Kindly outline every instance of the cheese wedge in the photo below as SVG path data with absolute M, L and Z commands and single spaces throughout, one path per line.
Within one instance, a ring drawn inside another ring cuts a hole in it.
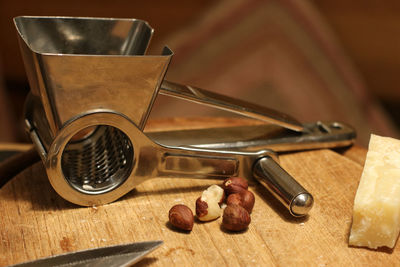
M 355 246 L 364 246 L 374 249 L 384 246 L 393 248 L 396 242 L 400 229 L 400 140 L 387 137 L 382 137 L 375 135 L 371 135 L 366 161 L 354 202 L 353 219 L 349 240 L 349 244 Z

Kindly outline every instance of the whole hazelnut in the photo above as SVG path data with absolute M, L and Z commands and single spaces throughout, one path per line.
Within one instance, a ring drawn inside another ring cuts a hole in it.
M 235 204 L 231 204 L 226 207 L 223 214 L 223 219 L 222 226 L 226 229 L 232 231 L 240 231 L 245 230 L 248 226 L 250 224 L 251 220 L 250 216 L 246 209 L 240 206 Z
M 253 193 L 251 191 L 247 190 L 240 193 L 242 198 L 242 207 L 244 207 L 249 213 L 249 215 L 252 211 L 255 203 L 255 197 Z
M 169 211 L 169 222 L 175 227 L 182 230 L 191 231 L 193 227 L 194 222 L 194 218 L 193 213 L 190 208 L 186 206 L 181 204 L 177 204 L 172 207 Z
M 235 193 L 239 193 L 244 190 L 247 190 L 248 188 L 248 183 L 246 179 L 239 177 L 232 177 L 224 180 L 222 184 L 222 188 L 224 189 L 226 195 L 234 194 Z
M 244 190 L 239 193 L 235 193 L 228 196 L 227 201 L 226 200 L 227 205 L 232 204 L 236 204 L 241 206 L 247 210 L 249 214 L 251 213 L 254 206 L 255 201 L 255 197 L 253 193 L 252 192 L 248 190 Z
M 226 203 L 227 205 L 234 204 L 242 206 L 242 197 L 240 193 L 233 193 L 235 194 L 230 194 L 227 198 Z

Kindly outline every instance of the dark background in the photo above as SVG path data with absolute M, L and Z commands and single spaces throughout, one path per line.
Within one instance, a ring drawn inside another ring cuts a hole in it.
M 5 94 L 1 98 L 3 98 L 3 115 L 13 121 L 20 122 L 22 117 L 23 101 L 29 89 L 24 71 L 12 18 L 21 15 L 53 15 L 74 16 L 123 17 L 143 19 L 149 22 L 156 32 L 152 41 L 152 48 L 157 49 L 163 45 L 162 40 L 171 33 L 196 20 L 218 1 L 214 0 L 189 1 L 185 0 L 175 0 L 165 1 L 161 0 L 143 1 L 131 0 L 97 1 L 84 1 L 80 0 L 60 1 L 46 0 L 34 1 L 20 0 L 8 1 L 0 0 L 0 78 L 2 75 Z M 399 69 L 400 65 L 400 54 L 398 50 L 400 46 L 400 2 L 393 0 L 374 1 L 368 0 L 313 0 L 312 3 L 332 30 L 366 83 L 368 89 L 383 105 L 398 126 L 400 123 L 400 91 L 398 87 L 400 83 Z M 8 128 L 1 129 L 0 141 L 17 141 L 26 140 L 18 122 Z M 14 134 L 5 134 L 10 131 Z

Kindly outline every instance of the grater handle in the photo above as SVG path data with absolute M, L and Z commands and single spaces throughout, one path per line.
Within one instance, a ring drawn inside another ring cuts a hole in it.
M 165 95 L 174 97 L 224 110 L 239 114 L 243 116 L 263 121 L 284 127 L 285 128 L 299 132 L 305 130 L 302 124 L 292 117 L 284 113 L 268 108 L 241 100 L 230 97 L 195 87 L 178 84 L 164 80 L 161 85 L 159 93 Z
M 253 168 L 253 174 L 256 179 L 269 191 L 286 207 L 293 216 L 298 217 L 305 216 L 309 212 L 313 205 L 313 196 L 289 174 L 274 160 L 270 157 L 267 156 L 260 159 L 256 162 Z
M 297 217 L 305 216 L 313 206 L 313 196 L 277 163 L 277 155 L 271 150 L 250 151 L 216 150 L 187 147 L 171 147 L 161 146 L 157 150 L 161 152 L 159 156 L 161 164 L 157 166 L 157 177 L 170 177 L 211 178 L 224 178 L 234 176 L 244 177 L 249 178 L 254 177 L 284 205 L 289 211 L 292 216 Z

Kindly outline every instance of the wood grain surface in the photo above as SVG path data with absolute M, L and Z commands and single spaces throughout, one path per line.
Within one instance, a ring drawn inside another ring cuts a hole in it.
M 138 265 L 165 266 L 173 265 L 182 266 L 356 266 L 393 266 L 399 263 L 400 249 L 397 245 L 394 250 L 382 249 L 378 251 L 348 246 L 348 238 L 351 221 L 353 201 L 361 173 L 366 150 L 361 148 L 354 148 L 337 152 L 328 149 L 290 153 L 286 153 L 280 157 L 281 165 L 315 196 L 315 205 L 306 218 L 294 220 L 283 207 L 261 186 L 254 181 L 250 180 L 250 190 L 255 193 L 256 203 L 251 217 L 252 221 L 247 231 L 239 233 L 230 233 L 221 228 L 221 218 L 208 223 L 196 222 L 191 233 L 176 231 L 168 223 L 168 211 L 175 204 L 181 203 L 188 205 L 194 212 L 196 199 L 209 185 L 220 184 L 221 180 L 211 180 L 168 178 L 150 180 L 142 184 L 116 202 L 99 207 L 79 207 L 64 200 L 55 193 L 48 181 L 42 164 L 38 163 L 20 173 L 0 190 L 0 265 L 4 266 L 57 254 L 109 245 L 148 240 L 163 240 L 164 244 L 141 261 Z

